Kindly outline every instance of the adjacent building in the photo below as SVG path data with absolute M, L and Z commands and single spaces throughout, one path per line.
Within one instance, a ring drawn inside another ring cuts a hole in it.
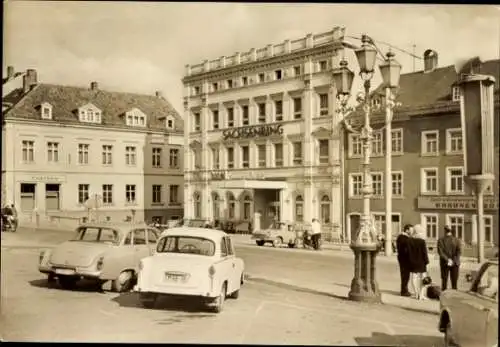
M 310 223 L 313 218 L 319 218 L 325 231 L 341 232 L 342 222 L 341 157 L 340 145 L 339 118 L 335 108 L 336 94 L 332 79 L 332 69 L 337 68 L 342 54 L 344 29 L 336 27 L 331 31 L 277 44 L 269 44 L 265 47 L 193 65 L 187 65 L 184 80 L 184 155 L 185 159 L 184 210 L 186 217 L 204 219 L 208 221 L 221 220 L 250 221 L 255 229 L 267 227 L 275 219 Z
M 95 216 L 113 221 L 121 221 L 127 218 L 150 221 L 154 219 L 161 221 L 173 218 L 182 218 L 183 212 L 183 163 L 182 159 L 183 133 L 183 120 L 167 100 L 158 92 L 154 95 L 144 95 L 106 91 L 99 88 L 98 83 L 93 81 L 87 88 L 38 83 L 36 70 L 30 69 L 24 74 L 22 87 L 12 89 L 3 99 L 2 150 L 2 204 L 11 202 L 16 205 L 21 222 L 55 220 L 62 222 Z
M 443 227 L 448 224 L 455 230 L 458 237 L 468 244 L 475 244 L 477 225 L 475 199 L 471 189 L 464 179 L 463 148 L 460 114 L 460 90 L 457 85 L 461 73 L 477 73 L 491 75 L 496 78 L 495 93 L 495 181 L 489 189 L 485 201 L 485 214 L 486 244 L 498 244 L 498 203 L 499 127 L 499 92 L 500 60 L 482 61 L 472 58 L 460 73 L 456 72 L 454 66 L 437 67 L 438 53 L 428 50 L 424 56 L 425 70 L 401 75 L 400 85 L 396 100 L 402 104 L 395 108 L 392 125 L 392 178 L 393 210 L 392 221 L 394 234 L 400 231 L 404 223 L 421 224 L 426 228 L 428 240 L 436 240 L 443 232 Z M 385 232 L 385 204 L 384 199 L 385 151 L 384 120 L 384 90 L 378 87 L 373 94 L 372 105 L 375 109 L 372 120 L 374 131 L 372 162 L 372 182 L 374 193 L 371 202 L 371 209 L 377 227 Z M 361 188 L 363 183 L 361 162 L 362 150 L 359 135 L 347 134 L 344 141 L 345 164 L 345 193 L 346 227 L 350 236 L 355 237 L 362 208 Z M 363 124 L 358 112 L 351 115 L 351 123 L 358 125 Z

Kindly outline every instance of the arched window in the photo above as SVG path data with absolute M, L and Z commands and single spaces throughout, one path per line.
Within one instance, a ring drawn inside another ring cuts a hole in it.
M 216 220 L 220 218 L 220 199 L 218 194 L 217 193 L 213 193 L 212 195 L 213 211 L 213 219 Z
M 323 195 L 320 202 L 320 220 L 322 224 L 330 223 L 330 209 L 331 203 L 329 198 L 328 195 Z
M 229 192 L 228 195 L 228 218 L 230 219 L 234 219 L 235 217 L 235 212 L 236 202 L 235 198 L 233 194 Z
M 303 222 L 304 220 L 303 211 L 303 207 L 304 203 L 303 199 L 301 195 L 297 195 L 295 199 L 295 221 L 299 222 Z
M 194 217 L 197 219 L 201 218 L 201 198 L 199 193 L 194 193 L 193 197 L 194 207 Z
M 242 215 L 244 220 L 249 220 L 251 219 L 252 201 L 251 197 L 247 195 L 244 198 L 242 206 L 243 208 Z

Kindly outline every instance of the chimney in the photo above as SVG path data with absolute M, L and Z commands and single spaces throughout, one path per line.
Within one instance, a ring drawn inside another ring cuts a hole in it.
M 92 90 L 98 90 L 98 82 L 94 81 L 92 83 L 91 81 L 90 88 Z
M 438 55 L 436 51 L 429 49 L 424 52 L 424 72 L 430 72 L 436 69 L 438 65 Z
M 159 98 L 163 98 L 162 92 L 160 91 L 156 91 L 155 94 L 155 96 Z
M 12 66 L 8 66 L 7 69 L 7 79 L 10 79 L 14 77 L 14 67 Z
M 35 69 L 27 69 L 26 73 L 23 77 L 23 89 L 24 93 L 26 93 L 36 86 L 37 82 L 37 73 Z

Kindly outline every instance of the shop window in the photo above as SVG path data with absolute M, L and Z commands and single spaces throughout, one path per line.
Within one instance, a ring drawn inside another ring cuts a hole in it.
M 59 210 L 60 208 L 60 185 L 58 184 L 46 184 L 45 189 L 45 202 L 46 210 L 48 211 Z
M 21 210 L 24 211 L 32 211 L 36 207 L 35 203 L 36 189 L 36 184 L 22 183 L 21 184 L 20 190 L 21 204 Z

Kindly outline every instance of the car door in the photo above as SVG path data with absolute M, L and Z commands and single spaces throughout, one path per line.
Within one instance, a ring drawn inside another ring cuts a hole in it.
M 147 228 L 138 228 L 133 230 L 133 245 L 135 252 L 135 264 L 139 264 L 140 260 L 150 255 L 150 248 L 147 242 L 146 229 Z
M 228 279 L 231 283 L 230 288 L 235 290 L 239 287 L 239 274 L 240 270 L 236 260 L 236 258 L 233 245 L 232 243 L 232 239 L 227 236 L 225 237 L 226 241 L 226 245 L 228 254 L 227 258 L 228 266 Z
M 497 342 L 498 336 L 498 265 L 487 263 L 481 269 L 471 289 L 460 303 L 461 307 L 460 313 L 461 317 L 454 318 L 462 320 L 455 332 L 459 344 L 465 346 L 473 346 L 477 345 L 486 346 L 493 346 L 493 341 Z
M 231 260 L 228 253 L 227 246 L 227 242 L 226 237 L 221 237 L 220 251 L 221 259 L 217 263 L 217 270 L 221 276 L 219 279 L 220 283 L 227 279 L 228 283 L 227 291 L 229 294 L 232 290 L 232 285 L 230 276 L 231 272 Z
M 158 240 L 158 234 L 155 230 L 148 228 L 147 231 L 147 243 L 149 250 L 149 255 L 153 255 L 156 249 L 156 245 Z

